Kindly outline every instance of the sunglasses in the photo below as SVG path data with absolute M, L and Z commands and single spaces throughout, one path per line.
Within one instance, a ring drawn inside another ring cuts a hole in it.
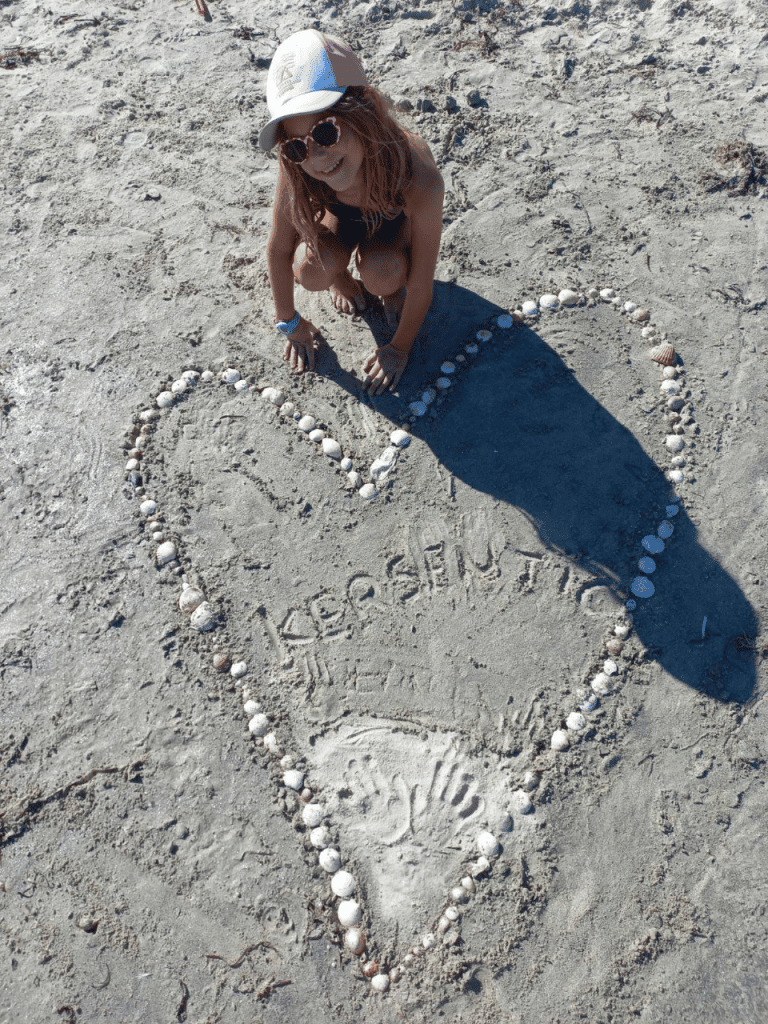
M 299 165 L 306 160 L 308 153 L 307 144 L 310 139 L 323 148 L 329 148 L 337 144 L 341 136 L 341 132 L 335 117 L 329 117 L 315 124 L 310 134 L 302 137 L 295 137 L 281 143 L 281 152 L 289 160 Z

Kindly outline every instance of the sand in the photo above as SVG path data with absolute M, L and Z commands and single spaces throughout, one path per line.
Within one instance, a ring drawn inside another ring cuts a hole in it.
M 2 246 L 0 689 L 2 1022 L 457 1022 L 523 1024 L 625 1021 L 754 1024 L 768 1020 L 765 825 L 765 621 L 768 376 L 766 370 L 768 37 L 760 3 L 384 4 L 275 5 L 210 0 L 208 20 L 192 4 L 82 3 L 70 12 L 7 0 L 1 7 Z M 265 255 L 276 163 L 249 142 L 267 117 L 263 96 L 268 60 L 281 38 L 311 25 L 353 41 L 373 81 L 401 105 L 403 121 L 428 141 L 446 181 L 444 228 L 433 303 L 396 393 L 370 399 L 361 390 L 363 360 L 389 333 L 380 308 L 352 321 L 333 309 L 329 296 L 297 291 L 296 306 L 324 332 L 317 374 L 292 376 L 274 334 Z M 451 928 L 381 996 L 342 943 L 334 898 L 278 759 L 249 735 L 242 686 L 264 705 L 280 747 L 306 775 L 363 909 L 368 958 L 389 971 L 436 925 L 451 890 L 478 860 L 477 833 L 488 828 L 503 846 Z M 200 382 L 152 424 L 140 470 L 190 583 L 201 586 L 217 617 L 213 632 L 198 634 L 176 606 L 183 578 L 155 564 L 155 548 L 123 466 L 142 411 L 183 372 L 236 368 L 252 390 Z M 606 288 L 644 308 L 676 349 L 684 393 L 685 483 L 671 485 L 662 377 L 637 322 L 597 299 L 502 330 L 496 316 L 563 288 Z M 361 500 L 341 469 L 258 392 L 274 385 L 338 442 L 364 477 L 417 396 L 485 325 L 494 336 L 458 366 L 445 397 L 409 427 L 412 438 L 370 504 Z M 607 657 L 606 643 L 621 620 L 633 627 L 618 656 L 618 684 L 562 754 L 549 744 Z M 654 533 L 674 501 L 673 531 L 652 575 L 656 594 L 625 611 L 645 535 Z M 519 814 L 513 796 L 530 768 L 542 773 L 530 815 Z M 215 649 L 248 666 L 241 680 L 211 668 Z

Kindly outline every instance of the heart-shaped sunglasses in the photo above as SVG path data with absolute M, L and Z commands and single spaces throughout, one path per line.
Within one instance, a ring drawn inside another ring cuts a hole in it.
M 297 164 L 301 163 L 307 159 L 308 152 L 307 145 L 310 139 L 323 148 L 330 148 L 339 142 L 341 132 L 335 117 L 329 117 L 316 123 L 308 135 L 294 137 L 285 141 L 281 145 L 281 152 L 289 160 Z

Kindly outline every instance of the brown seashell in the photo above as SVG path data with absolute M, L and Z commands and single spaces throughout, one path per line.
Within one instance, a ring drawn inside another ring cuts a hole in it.
M 622 641 L 618 638 L 613 638 L 608 640 L 605 646 L 608 653 L 612 655 L 617 656 L 621 654 L 623 647 Z
M 379 970 L 378 962 L 375 960 L 369 960 L 361 965 L 361 970 L 365 977 L 370 978 L 377 974 Z
M 676 360 L 676 353 L 674 347 L 668 342 L 663 342 L 656 346 L 649 351 L 649 358 L 665 366 L 670 366 L 674 364 Z
M 231 664 L 231 660 L 227 654 L 223 653 L 214 653 L 212 664 L 216 672 L 224 672 L 228 670 Z
M 650 312 L 646 309 L 642 308 L 638 308 L 631 313 L 631 319 L 636 322 L 647 322 L 650 318 Z

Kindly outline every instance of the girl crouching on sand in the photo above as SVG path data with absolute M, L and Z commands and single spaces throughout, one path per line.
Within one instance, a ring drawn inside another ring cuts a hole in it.
M 364 288 L 347 270 L 353 251 L 357 270 L 368 293 L 381 297 L 389 325 L 396 330 L 391 342 L 375 350 L 364 363 L 365 385 L 373 395 L 395 388 L 406 366 L 409 353 L 431 303 L 442 225 L 443 181 L 426 142 L 402 129 L 391 115 L 391 103 L 368 82 L 358 59 L 344 42 L 312 29 L 296 33 L 279 46 L 268 69 L 267 98 L 271 119 L 259 135 L 259 146 L 266 151 L 279 144 L 280 155 L 272 229 L 268 247 L 268 266 L 276 313 L 275 326 L 286 338 L 284 357 L 298 373 L 314 369 L 319 331 L 294 308 L 293 278 L 309 291 L 329 290 L 336 308 L 348 314 L 365 309 Z

